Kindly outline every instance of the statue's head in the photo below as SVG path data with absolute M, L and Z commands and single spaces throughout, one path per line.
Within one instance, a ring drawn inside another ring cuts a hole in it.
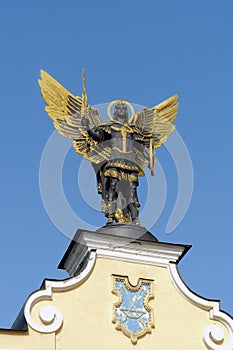
M 114 107 L 113 118 L 118 121 L 122 123 L 124 123 L 128 121 L 128 110 L 127 105 L 123 102 L 117 102 Z

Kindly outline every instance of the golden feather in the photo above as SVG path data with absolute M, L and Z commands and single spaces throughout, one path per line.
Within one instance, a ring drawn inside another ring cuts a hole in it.
M 83 110 L 82 98 L 74 95 L 66 89 L 50 75 L 41 69 L 41 79 L 38 80 L 41 90 L 42 96 L 47 105 L 44 109 L 53 121 L 55 129 L 63 136 L 73 139 L 73 146 L 76 152 L 93 162 L 97 163 L 106 160 L 107 155 L 105 153 L 104 146 L 101 152 L 96 148 L 96 143 L 91 139 L 86 131 L 86 128 L 82 126 L 81 121 L 82 117 L 88 118 L 90 123 L 90 128 L 98 127 L 101 123 L 98 110 L 87 104 Z M 85 92 L 86 104 L 87 102 L 86 90 Z M 101 154 L 97 157 L 98 152 Z
M 150 155 L 150 167 L 152 176 L 155 163 L 155 154 L 154 149 L 159 147 L 166 141 L 168 136 L 175 130 L 175 125 L 171 123 L 175 120 L 177 113 L 179 104 L 177 103 L 178 95 L 176 94 L 157 105 L 152 108 L 146 107 L 144 108 L 133 116 L 133 123 L 137 126 L 144 136 L 144 140 L 145 144 L 149 151 Z
M 79 96 L 75 96 L 67 90 L 57 81 L 51 76 L 47 73 L 41 69 L 41 80 L 38 81 L 41 88 L 42 96 L 45 101 L 47 105 L 45 109 L 50 118 L 55 121 L 59 119 L 67 120 L 68 115 L 75 114 L 75 113 L 80 114 L 81 110 L 82 100 Z
M 158 147 L 165 142 L 169 134 L 171 134 L 175 129 L 175 125 L 171 123 L 175 120 L 177 113 L 179 104 L 177 103 L 178 95 L 176 94 L 157 105 L 152 108 L 146 107 L 134 115 L 134 122 L 137 127 L 141 130 L 145 138 L 154 138 L 154 147 Z

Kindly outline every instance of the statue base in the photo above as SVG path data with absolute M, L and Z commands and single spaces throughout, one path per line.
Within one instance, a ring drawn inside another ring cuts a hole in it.
M 96 230 L 96 233 L 104 234 L 108 234 L 120 237 L 124 237 L 133 239 L 134 240 L 139 240 L 151 242 L 158 242 L 158 239 L 146 229 L 146 228 L 139 225 L 129 224 L 120 224 L 116 223 L 118 224 L 113 224 L 107 225 Z
M 148 247 L 153 252 L 157 245 L 163 247 L 163 246 L 170 247 L 168 244 L 160 243 L 146 228 L 139 225 L 129 224 L 121 224 L 110 224 L 98 229 L 94 232 L 83 229 L 78 229 L 58 267 L 60 269 L 64 269 L 68 272 L 70 276 L 76 276 L 85 267 L 88 260 L 90 252 L 93 250 L 97 252 L 98 256 L 105 256 L 107 253 L 108 258 L 112 258 L 120 246 L 122 250 L 131 248 L 132 252 L 130 254 L 130 262 L 135 253 L 134 250 L 136 246 L 138 251 L 139 247 Z

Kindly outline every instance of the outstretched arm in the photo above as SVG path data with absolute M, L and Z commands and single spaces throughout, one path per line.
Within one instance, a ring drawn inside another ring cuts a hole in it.
M 103 141 L 104 141 L 104 134 L 102 130 L 98 130 L 98 129 L 94 131 L 94 130 L 90 128 L 90 126 L 89 119 L 88 119 L 84 117 L 83 117 L 81 121 L 82 126 L 85 126 L 87 128 L 87 132 L 89 135 L 93 140 L 98 142 L 99 143 Z

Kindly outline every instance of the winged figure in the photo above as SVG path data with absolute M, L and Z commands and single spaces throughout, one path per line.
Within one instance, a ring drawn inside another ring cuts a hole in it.
M 102 195 L 102 209 L 107 219 L 107 224 L 122 223 L 130 223 L 140 225 L 139 216 L 139 202 L 137 192 L 140 176 L 144 176 L 143 168 L 148 165 L 153 177 L 156 156 L 155 149 L 161 146 L 175 129 L 173 122 L 176 118 L 178 107 L 178 95 L 174 95 L 152 108 L 146 107 L 135 114 L 132 104 L 123 100 L 116 100 L 111 102 L 108 107 L 109 121 L 101 121 L 99 110 L 88 104 L 85 79 L 85 73 L 83 68 L 82 75 L 82 97 L 73 95 L 51 76 L 42 69 L 39 83 L 43 97 L 47 105 L 45 110 L 53 122 L 56 129 L 60 134 L 73 140 L 73 146 L 76 152 L 91 162 L 96 173 L 98 188 L 98 193 Z M 110 114 L 113 108 L 113 115 Z

